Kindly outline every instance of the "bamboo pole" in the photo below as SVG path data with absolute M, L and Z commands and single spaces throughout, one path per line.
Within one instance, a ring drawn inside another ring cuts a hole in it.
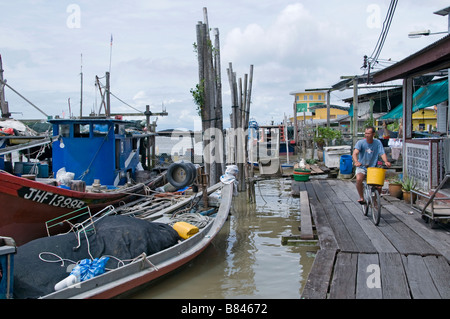
M 247 127 L 248 125 L 249 117 L 250 113 L 251 99 L 252 90 L 253 78 L 253 72 L 254 66 L 252 65 L 250 65 L 250 66 L 249 85 L 247 99 L 247 104 L 246 108 L 247 112 Z
M 204 6 L 203 11 L 204 22 L 198 22 L 197 27 L 197 48 L 199 68 L 199 84 L 203 87 L 204 99 L 204 104 L 201 109 L 203 137 L 203 146 L 205 162 L 205 171 L 209 176 L 209 184 L 213 185 L 217 183 L 224 170 L 224 154 L 223 127 L 222 92 L 220 57 L 220 48 L 219 31 L 216 27 L 214 30 L 214 42 L 215 48 L 213 49 L 209 31 L 209 25 L 207 12 L 207 8 Z
M 233 157 L 231 162 L 237 164 L 238 160 L 237 153 L 237 134 L 236 134 L 238 126 L 238 103 L 237 94 L 236 75 L 233 71 L 232 62 L 229 63 L 229 68 L 227 69 L 231 94 L 232 112 L 232 121 L 231 125 L 232 129 L 232 147 L 234 151 Z
M 248 126 L 251 101 L 251 96 L 253 77 L 253 64 L 250 68 L 250 77 L 246 73 L 244 77 L 244 81 L 239 77 L 239 85 L 236 80 L 236 75 L 233 71 L 231 61 L 227 70 L 231 94 L 232 112 L 231 120 L 232 124 L 233 137 L 229 139 L 233 144 L 235 151 L 234 158 L 234 162 L 238 167 L 239 171 L 238 182 L 239 180 L 238 191 L 242 192 L 247 189 L 246 184 L 251 180 L 253 180 L 253 174 L 249 173 L 248 162 L 249 157 L 248 146 Z
M 220 180 L 220 176 L 225 172 L 225 149 L 223 123 L 222 95 L 221 67 L 220 56 L 220 46 L 219 29 L 215 27 L 214 32 L 215 40 L 214 44 L 215 50 L 214 59 L 214 63 L 216 86 L 216 111 L 215 115 L 217 120 L 216 125 L 217 130 L 221 133 L 220 137 L 217 141 L 216 145 L 216 149 L 219 153 L 217 158 L 219 159 L 216 170 L 217 176 L 217 180 Z
M 245 147 L 246 151 L 246 161 L 248 188 L 248 194 L 249 202 L 256 202 L 255 193 L 255 186 L 253 166 L 253 145 L 251 145 L 250 150 L 251 153 L 249 155 L 248 144 L 248 137 L 246 138 L 246 143 Z M 253 80 L 253 65 L 250 65 L 250 70 L 248 78 L 248 90 L 246 95 L 245 106 L 245 115 L 246 113 L 245 122 L 245 130 L 248 136 L 248 132 L 250 115 L 251 99 L 252 88 Z

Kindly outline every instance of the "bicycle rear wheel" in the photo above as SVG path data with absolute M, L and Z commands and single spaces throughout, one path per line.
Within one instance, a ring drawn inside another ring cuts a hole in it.
M 380 195 L 377 189 L 373 189 L 371 193 L 371 205 L 372 217 L 373 221 L 376 226 L 379 224 L 381 215 L 381 206 Z

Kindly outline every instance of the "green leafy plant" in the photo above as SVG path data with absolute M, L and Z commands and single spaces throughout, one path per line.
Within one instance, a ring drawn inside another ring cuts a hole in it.
M 342 133 L 340 130 L 336 130 L 332 128 L 325 127 L 321 127 L 319 126 L 316 131 L 315 137 L 314 138 L 314 142 L 316 142 L 319 147 L 325 146 L 326 142 L 330 142 L 335 139 L 340 140 L 342 139 Z
M 388 180 L 389 184 L 393 184 L 400 185 L 402 184 L 402 182 L 398 177 L 397 175 L 396 177 L 390 178 Z
M 202 109 L 204 108 L 205 102 L 204 84 L 204 80 L 202 80 L 201 83 L 196 85 L 195 89 L 191 88 L 190 93 L 192 94 L 194 103 L 197 105 L 197 111 L 200 117 L 202 116 Z
M 399 122 L 398 120 L 394 122 L 389 124 L 388 126 L 387 124 L 387 129 L 391 131 L 397 132 L 399 130 L 400 124 L 400 120 Z
M 407 191 L 415 190 L 417 186 L 417 182 L 413 179 L 415 178 L 410 178 L 407 176 L 406 175 L 403 179 L 402 184 L 402 190 Z
M 375 126 L 375 122 L 372 112 L 367 119 L 365 121 L 363 127 L 363 131 L 369 127 Z

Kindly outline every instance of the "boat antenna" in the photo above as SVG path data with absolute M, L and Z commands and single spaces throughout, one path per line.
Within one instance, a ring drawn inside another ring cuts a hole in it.
M 109 69 L 109 73 L 111 72 L 111 68 L 112 54 L 113 39 L 113 35 L 111 33 L 110 46 L 110 58 Z
M 69 112 L 69 118 L 73 117 L 70 115 L 72 115 L 70 102 L 70 98 L 68 98 L 68 102 Z
M 82 118 L 83 99 L 83 67 L 83 57 L 81 52 L 81 65 L 80 69 L 81 83 L 80 103 L 80 118 Z

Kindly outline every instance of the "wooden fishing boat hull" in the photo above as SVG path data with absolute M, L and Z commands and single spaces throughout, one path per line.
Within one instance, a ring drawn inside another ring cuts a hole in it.
M 61 188 L 9 174 L 0 171 L 0 201 L 3 205 L 0 209 L 0 235 L 13 238 L 18 246 L 40 237 L 47 236 L 47 231 L 45 226 L 45 222 L 82 207 L 89 206 L 92 212 L 96 212 L 110 205 L 117 205 L 120 203 L 126 203 L 136 199 L 137 194 L 143 193 L 146 186 L 158 185 L 164 178 L 163 174 L 157 177 L 157 178 L 147 183 L 138 184 L 122 190 L 100 193 L 80 192 Z
M 107 299 L 117 297 L 149 283 L 175 270 L 189 262 L 205 250 L 222 228 L 228 217 L 232 202 L 233 192 L 233 184 L 223 185 L 221 192 L 221 203 L 216 216 L 208 225 L 193 236 L 173 246 L 145 258 L 140 261 L 134 262 L 122 267 L 107 272 L 101 275 L 75 285 L 42 297 L 42 299 Z M 208 192 L 214 191 L 213 187 Z M 158 218 L 153 221 L 159 222 Z M 164 214 L 162 211 L 160 217 Z M 190 199 L 185 201 L 188 203 Z

